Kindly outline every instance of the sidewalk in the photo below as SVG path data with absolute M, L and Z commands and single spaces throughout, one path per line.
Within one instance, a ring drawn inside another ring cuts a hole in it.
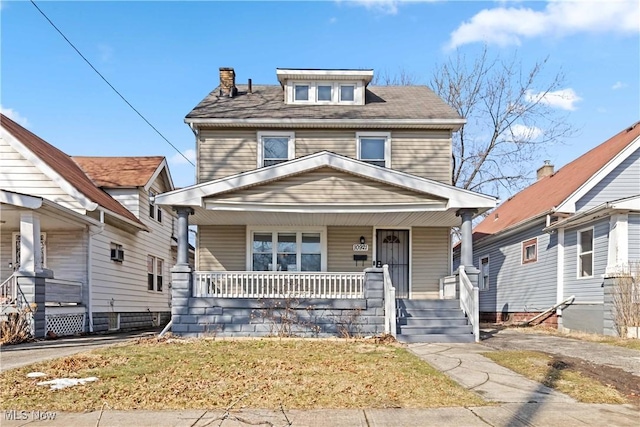
M 203 427 L 207 426 L 244 427 L 252 425 L 274 426 L 343 427 L 361 426 L 365 427 L 434 426 L 490 426 L 527 427 L 559 425 L 565 427 L 614 425 L 620 427 L 637 427 L 639 414 L 628 406 L 567 403 L 518 403 L 494 406 L 463 408 L 459 407 L 424 409 L 398 409 L 334 410 L 330 409 L 302 411 L 298 410 L 286 411 L 286 417 L 282 412 L 266 410 L 252 410 L 232 411 L 226 415 L 223 411 L 190 410 L 186 411 L 97 411 L 86 413 L 58 413 L 53 420 L 37 421 L 27 412 L 29 418 L 22 421 L 8 421 L 4 412 L 1 426 L 58 427 L 146 427 Z

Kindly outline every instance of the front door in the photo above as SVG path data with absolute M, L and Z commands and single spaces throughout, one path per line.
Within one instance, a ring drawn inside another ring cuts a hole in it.
M 378 229 L 376 239 L 376 258 L 379 263 L 388 265 L 393 286 L 396 288 L 396 298 L 409 298 L 409 230 L 390 230 Z

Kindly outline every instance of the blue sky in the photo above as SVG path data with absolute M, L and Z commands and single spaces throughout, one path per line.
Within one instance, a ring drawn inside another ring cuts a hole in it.
M 640 19 L 638 1 L 527 2 L 517 1 L 466 2 L 462 1 L 342 1 L 306 2 L 65 2 L 37 1 L 38 5 L 103 75 L 177 147 L 192 156 L 195 136 L 183 122 L 184 116 L 218 84 L 218 67 L 235 67 L 238 83 L 277 84 L 275 68 L 371 68 L 393 74 L 403 69 L 422 84 L 427 84 L 437 63 L 445 62 L 457 48 L 470 57 L 477 54 L 486 42 L 490 54 L 512 55 L 516 50 L 525 67 L 549 55 L 548 73 L 565 73 L 564 99 L 555 106 L 568 114 L 568 120 L 579 129 L 579 134 L 540 156 L 559 167 L 640 119 Z M 84 62 L 28 1 L 1 1 L 1 110 L 67 154 L 101 156 L 162 155 L 167 156 L 176 186 L 193 184 L 193 167 L 175 155 L 175 151 L 141 120 Z M 532 176 L 539 164 L 531 165 Z

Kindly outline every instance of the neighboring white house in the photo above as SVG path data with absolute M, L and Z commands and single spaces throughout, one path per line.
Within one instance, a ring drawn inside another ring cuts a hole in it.
M 36 336 L 41 337 L 50 330 L 59 335 L 87 331 L 101 331 L 147 327 L 168 322 L 170 309 L 169 268 L 175 263 L 174 236 L 175 213 L 153 204 L 154 194 L 175 189 L 164 157 L 71 157 L 3 115 L 0 128 L 0 273 L 3 303 L 19 303 L 24 300 L 19 294 L 20 287 L 28 303 L 37 303 L 36 320 Z
M 609 276 L 628 269 L 629 263 L 640 261 L 640 123 L 636 123 L 554 172 L 552 165 L 546 164 L 538 170 L 538 181 L 503 203 L 474 229 L 474 263 L 482 270 L 480 284 L 480 313 L 487 321 L 527 319 L 575 295 L 575 301 L 554 313 L 547 321 L 565 329 L 612 334 L 615 328 L 612 322 L 606 283 Z

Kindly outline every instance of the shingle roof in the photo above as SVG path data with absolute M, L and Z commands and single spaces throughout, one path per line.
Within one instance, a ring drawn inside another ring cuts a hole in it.
M 196 106 L 186 117 L 192 118 L 247 119 L 415 119 L 462 119 L 459 115 L 429 88 L 425 86 L 395 86 L 367 87 L 365 105 L 313 105 L 285 104 L 283 89 L 278 85 L 253 85 L 251 94 L 247 93 L 247 85 L 238 85 L 238 96 L 231 98 L 219 95 L 219 88 L 215 89 Z
M 72 158 L 82 169 L 98 187 L 114 188 L 121 187 L 142 187 L 146 185 L 165 158 L 161 156 L 143 157 L 96 157 L 72 156 Z
M 564 166 L 552 175 L 541 179 L 518 193 L 503 203 L 478 225 L 474 228 L 474 239 L 478 239 L 495 234 L 517 224 L 545 213 L 558 206 L 570 196 L 591 177 L 608 163 L 627 146 L 640 136 L 640 121 L 628 128 Z
M 105 192 L 96 186 L 75 162 L 66 154 L 10 119 L 4 115 L 0 114 L 0 121 L 2 126 L 57 173 L 86 197 L 104 208 L 143 226 L 145 226 L 131 212 Z

